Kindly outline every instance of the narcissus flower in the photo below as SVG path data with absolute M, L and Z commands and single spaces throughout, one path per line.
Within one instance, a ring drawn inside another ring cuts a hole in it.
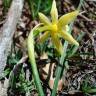
M 67 32 L 67 30 L 66 25 L 68 28 L 68 24 L 73 21 L 76 17 L 78 15 L 79 11 L 74 11 L 69 13 L 62 16 L 58 19 L 58 12 L 56 7 L 56 3 L 55 0 L 53 0 L 52 8 L 50 13 L 51 15 L 51 22 L 44 14 L 40 13 L 39 14 L 40 21 L 44 24 L 39 28 L 41 32 L 45 32 L 44 33 L 39 40 L 39 42 L 43 42 L 51 36 L 52 41 L 57 51 L 61 54 L 62 54 L 63 47 L 61 42 L 60 41 L 61 36 L 63 39 L 68 41 L 69 43 L 74 44 L 78 46 L 79 46 L 79 44 L 72 36 L 72 35 Z

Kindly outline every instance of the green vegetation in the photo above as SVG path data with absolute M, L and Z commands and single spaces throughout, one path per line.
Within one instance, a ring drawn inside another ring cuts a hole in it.
M 93 72 L 94 73 L 96 69 L 96 64 L 92 61 L 96 60 L 94 59 L 95 53 L 92 49 L 91 51 L 92 47 L 95 50 L 93 47 L 93 37 L 88 32 L 90 31 L 90 27 L 86 33 L 84 29 L 84 25 L 89 19 L 90 18 L 83 17 L 87 15 L 87 10 L 83 9 L 85 5 L 88 6 L 85 2 L 85 1 L 89 3 L 88 1 L 80 0 L 80 2 L 77 0 L 77 5 L 74 5 L 75 0 L 71 2 L 68 2 L 71 0 L 66 1 L 58 0 L 28 0 L 24 2 L 24 8 L 20 21 L 17 26 L 17 33 L 13 35 L 15 36 L 13 38 L 14 44 L 12 45 L 12 49 L 7 59 L 6 67 L 5 67 L 3 75 L 0 78 L 1 81 L 5 78 L 9 79 L 8 91 L 8 95 L 10 96 L 15 94 L 17 96 L 34 96 L 34 94 L 41 96 L 46 96 L 44 95 L 50 94 L 50 96 L 59 96 L 59 92 L 63 94 L 63 90 L 66 94 L 71 95 L 70 90 L 82 93 L 86 96 L 90 94 L 96 94 L 96 84 L 90 84 L 95 81 L 92 77 L 90 80 L 90 75 L 91 77 Z M 3 9 L 4 13 L 3 15 L 8 12 L 9 7 L 10 8 L 12 0 L 3 0 Z M 83 19 L 82 18 L 84 19 L 83 24 L 79 21 Z M 90 38 L 86 39 L 87 34 Z M 83 12 L 81 10 L 85 11 L 83 16 L 82 17 Z M 89 41 L 92 39 L 91 44 L 90 45 Z M 87 43 L 88 44 L 88 48 L 86 50 L 86 48 Z M 73 80 L 77 77 L 77 81 Z M 61 85 L 59 90 L 59 82 Z M 85 73 L 88 71 L 89 69 L 89 73 Z M 62 83 L 60 83 L 60 80 L 62 80 Z M 77 8 L 73 6 L 78 6 Z M 87 71 L 84 70 L 85 67 Z M 70 7 L 68 6 L 72 6 L 72 8 Z M 92 17 L 91 15 L 92 19 L 95 19 Z M 90 64 L 94 63 L 93 65 Z M 20 27 L 19 25 L 20 22 Z M 68 74 L 66 73 L 69 72 Z M 89 81 L 92 80 L 94 81 Z M 78 84 L 76 83 L 79 82 Z M 67 84 L 70 83 L 69 85 Z

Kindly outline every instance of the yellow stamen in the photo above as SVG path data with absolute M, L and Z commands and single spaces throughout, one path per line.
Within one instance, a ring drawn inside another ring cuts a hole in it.
M 53 24 L 52 26 L 52 30 L 53 32 L 57 32 L 58 28 L 56 24 Z

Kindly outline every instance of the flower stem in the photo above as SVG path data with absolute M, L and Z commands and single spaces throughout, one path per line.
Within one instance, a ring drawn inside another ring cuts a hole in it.
M 58 82 L 60 80 L 61 70 L 62 72 L 62 67 L 61 67 L 63 64 L 63 63 L 65 60 L 67 47 L 68 46 L 68 42 L 66 40 L 64 44 L 64 49 L 62 50 L 64 50 L 62 55 L 60 59 L 60 64 L 61 66 L 58 66 L 56 70 L 56 74 L 57 74 L 55 79 L 53 88 L 52 93 L 52 95 L 50 96 L 57 96 L 55 95 L 57 90 Z
M 56 96 L 57 89 L 58 83 L 58 82 L 60 79 L 61 74 L 62 70 L 62 69 L 61 65 L 62 67 L 65 61 L 66 53 L 66 52 L 68 44 L 68 42 L 66 40 L 64 44 L 64 47 L 63 51 L 64 49 L 62 56 L 61 54 L 60 63 L 61 66 L 58 66 L 56 70 L 56 74 L 57 74 L 55 79 L 53 88 L 51 96 Z M 81 6 L 82 5 L 84 0 L 80 0 L 79 6 L 78 6 L 77 10 L 80 10 Z M 70 34 L 72 30 L 72 27 L 73 23 L 72 22 L 69 32 Z
M 38 25 L 32 29 L 28 37 L 28 43 L 27 41 L 28 46 L 27 44 L 28 48 L 28 53 L 31 64 L 33 74 L 35 82 L 39 95 L 40 96 L 44 96 L 43 88 L 42 87 L 39 76 L 36 64 L 34 50 L 34 42 L 33 31 L 40 25 Z

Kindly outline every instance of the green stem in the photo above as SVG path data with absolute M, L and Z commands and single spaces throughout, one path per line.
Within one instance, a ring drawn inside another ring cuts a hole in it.
M 40 80 L 37 68 L 35 59 L 34 48 L 34 42 L 33 31 L 40 25 L 38 25 L 32 29 L 28 37 L 28 44 L 27 42 L 28 46 L 27 44 L 28 48 L 28 53 L 31 64 L 32 69 L 35 82 L 38 92 L 40 96 L 44 96 L 43 90 Z
M 29 8 L 30 8 L 30 9 L 31 14 L 33 21 L 35 17 L 34 8 L 33 4 L 34 4 L 33 0 L 27 0 Z
M 62 66 L 65 59 L 66 55 L 67 45 L 68 47 L 68 42 L 66 40 L 64 44 L 64 49 L 62 50 L 64 50 L 62 55 L 60 59 L 60 64 L 61 66 L 59 66 L 58 66 L 56 70 L 56 74 L 57 74 L 55 79 L 53 88 L 52 93 L 52 95 L 50 96 L 56 96 L 57 89 L 59 78 L 60 80 L 61 70 L 62 72 L 62 67 L 60 67 Z
M 40 9 L 41 1 L 41 0 L 38 1 L 37 9 L 35 13 L 35 15 L 37 15 Z
M 10 5 L 12 0 L 3 0 L 4 12 L 7 12 L 9 7 L 10 7 Z
M 34 20 L 38 13 L 40 9 L 41 1 L 42 0 L 38 0 L 38 3 L 35 5 L 37 5 L 36 9 L 34 6 L 35 2 L 33 0 L 29 0 L 27 1 L 29 6 L 32 18 Z
M 92 88 L 91 90 L 91 88 L 84 91 L 87 93 L 96 93 L 96 88 Z

